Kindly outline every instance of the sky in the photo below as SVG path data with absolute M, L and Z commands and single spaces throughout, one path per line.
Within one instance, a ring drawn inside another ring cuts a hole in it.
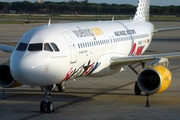
M 138 0 L 89 0 L 90 3 L 101 3 L 114 4 L 112 3 L 121 4 L 131 4 L 136 6 L 138 2 Z M 180 6 L 180 0 L 151 0 L 151 5 L 163 6 L 167 6 L 172 5 Z M 21 1 L 25 1 L 23 0 L 0 0 L 2 2 L 10 2 Z M 70 0 L 44 0 L 47 1 L 57 2 L 61 2 L 63 1 L 67 2 Z M 27 0 L 30 2 L 34 2 L 38 0 L 36 0 Z M 83 1 L 85 0 L 75 0 L 73 1 L 79 1 L 77 2 Z

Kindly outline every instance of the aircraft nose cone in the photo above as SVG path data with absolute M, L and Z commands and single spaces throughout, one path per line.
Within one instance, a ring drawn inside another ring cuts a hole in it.
M 22 54 L 16 54 L 16 56 L 12 57 L 11 56 L 10 63 L 10 67 L 11 73 L 14 79 L 23 84 L 30 85 L 34 84 L 33 83 L 33 77 L 36 77 L 36 69 L 35 71 L 37 63 L 32 56 L 26 56 Z

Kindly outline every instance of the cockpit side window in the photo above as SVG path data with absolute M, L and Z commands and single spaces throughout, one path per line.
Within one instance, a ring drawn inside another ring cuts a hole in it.
M 50 45 L 49 43 L 44 43 L 44 50 L 47 51 L 51 51 L 52 53 L 53 50 Z
M 43 44 L 41 43 L 32 43 L 34 44 L 29 44 L 28 51 L 42 51 L 42 48 Z
M 61 51 L 59 49 L 55 43 L 50 43 L 54 50 L 57 51 Z
M 26 51 L 28 44 L 26 43 L 21 43 L 23 42 L 19 43 L 19 45 L 18 45 L 16 50 L 21 51 Z

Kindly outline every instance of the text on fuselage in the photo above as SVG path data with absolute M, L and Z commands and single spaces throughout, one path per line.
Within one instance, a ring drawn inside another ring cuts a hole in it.
M 114 32 L 115 36 L 121 36 L 132 35 L 137 34 L 135 30 L 133 28 L 132 30 L 128 30 L 116 31 Z

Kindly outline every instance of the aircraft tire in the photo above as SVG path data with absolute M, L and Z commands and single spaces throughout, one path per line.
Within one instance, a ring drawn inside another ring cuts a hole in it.
M 47 110 L 46 102 L 45 101 L 41 101 L 40 106 L 40 111 L 42 112 L 46 112 Z
M 57 85 L 58 87 L 59 92 L 64 92 L 66 88 L 66 82 L 64 81 Z
M 138 86 L 137 81 L 134 86 L 134 91 L 135 95 L 141 95 L 142 92 Z
M 54 110 L 54 106 L 52 102 L 50 101 L 48 102 L 47 103 L 47 112 L 53 112 Z

